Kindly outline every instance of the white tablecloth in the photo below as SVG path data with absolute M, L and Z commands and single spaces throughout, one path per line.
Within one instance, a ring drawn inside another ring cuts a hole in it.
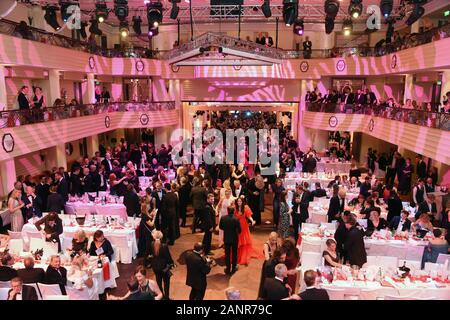
M 351 167 L 351 163 L 349 162 L 327 162 L 327 160 L 322 158 L 320 162 L 317 162 L 317 164 L 316 168 L 318 172 L 340 172 L 344 173 L 348 176 Z
M 120 216 L 121 218 L 126 220 L 128 216 L 127 217 L 126 207 L 122 204 L 104 204 L 106 205 L 92 203 L 92 202 L 87 203 L 79 202 L 66 202 L 65 208 L 66 214 L 72 214 L 79 213 L 84 214 L 93 213 L 98 215 L 109 216 Z

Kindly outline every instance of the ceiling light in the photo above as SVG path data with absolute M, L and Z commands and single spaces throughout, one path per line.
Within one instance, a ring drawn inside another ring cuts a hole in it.
M 266 18 L 270 18 L 272 14 L 271 11 L 270 4 L 270 0 L 264 0 L 264 2 L 262 6 L 261 5 L 261 9 L 263 13 Z
M 117 17 L 120 21 L 124 21 L 128 16 L 129 9 L 128 6 L 128 0 L 114 0 L 114 12 Z
M 336 17 L 339 11 L 339 7 L 340 5 L 338 1 L 336 0 L 326 0 L 325 2 L 324 9 L 327 16 L 334 18 Z
M 353 28 L 352 20 L 350 18 L 346 18 L 343 23 L 343 27 L 342 29 L 345 36 L 349 36 L 352 32 Z
M 287 26 L 289 26 L 293 24 L 297 18 L 298 14 L 298 0 L 283 0 L 283 18 L 286 25 Z
M 129 34 L 129 26 L 127 21 L 123 21 L 119 23 L 121 24 L 120 25 L 119 32 L 122 38 L 126 38 Z
M 157 28 L 161 23 L 163 19 L 163 12 L 162 14 L 163 8 L 162 3 L 158 1 L 155 1 L 147 3 L 147 17 L 149 26 L 153 26 L 153 27 Z
M 57 30 L 60 30 L 61 28 L 57 20 L 57 16 L 56 13 L 57 7 L 53 6 L 46 6 L 45 9 L 45 13 L 44 18 L 48 25 L 49 24 L 53 29 Z
M 293 32 L 297 35 L 302 36 L 304 33 L 304 23 L 303 19 L 299 19 L 294 23 Z
M 393 7 L 393 0 L 381 0 L 380 5 L 380 9 L 382 14 L 385 18 L 389 17 L 392 11 Z
M 362 0 L 351 0 L 351 2 L 348 8 L 348 11 L 349 15 L 355 19 L 359 18 L 361 16 L 363 9 Z
M 103 23 L 108 17 L 109 13 L 108 14 L 108 9 L 106 3 L 103 1 L 98 1 L 95 6 L 96 6 L 96 18 L 99 23 Z

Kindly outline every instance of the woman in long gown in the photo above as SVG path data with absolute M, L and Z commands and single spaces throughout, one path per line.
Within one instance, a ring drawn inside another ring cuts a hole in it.
M 278 233 L 280 237 L 280 238 L 284 239 L 288 237 L 289 235 L 289 228 L 291 224 L 291 216 L 290 214 L 291 210 L 288 205 L 287 202 L 287 192 L 283 190 L 281 194 L 280 211 L 278 229 Z
M 25 206 L 21 199 L 21 191 L 19 190 L 14 190 L 11 196 L 8 201 L 8 209 L 11 216 L 11 231 L 15 232 L 19 232 L 21 231 L 24 224 L 23 216 L 22 213 L 21 208 Z
M 295 245 L 295 239 L 286 239 L 283 241 L 282 248 L 285 250 L 286 254 L 285 264 L 288 270 L 287 283 L 291 288 L 293 293 L 296 289 L 297 277 L 298 270 L 296 269 L 299 263 L 300 258 L 299 257 L 299 251 Z
M 237 262 L 241 265 L 248 265 L 249 261 L 252 256 L 252 238 L 251 238 L 248 219 L 253 226 L 255 222 L 252 218 L 252 213 L 249 207 L 245 203 L 245 198 L 241 196 L 235 200 L 235 217 L 239 220 L 241 228 L 241 232 L 239 235 L 238 254 L 238 258 Z
M 232 205 L 235 199 L 232 195 L 232 193 L 231 189 L 225 189 L 224 193 L 224 197 L 221 197 L 217 206 L 217 214 L 219 217 L 219 223 L 220 221 L 221 217 L 226 216 L 228 213 L 228 207 Z M 223 230 L 219 230 L 219 247 L 223 247 Z M 218 223 L 217 223 L 218 226 L 220 224 Z

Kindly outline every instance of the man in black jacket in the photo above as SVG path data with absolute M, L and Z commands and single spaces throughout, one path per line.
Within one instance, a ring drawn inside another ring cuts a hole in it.
M 65 287 L 67 283 L 67 270 L 63 267 L 61 265 L 61 261 L 59 256 L 55 255 L 50 258 L 50 263 L 46 271 L 45 278 L 45 283 L 48 284 L 58 284 L 60 287 L 61 291 L 63 295 L 66 295 L 66 292 Z
M 152 193 L 151 195 L 153 208 L 158 210 L 155 220 L 155 226 L 157 230 L 161 229 L 162 223 L 162 218 L 161 214 L 162 204 L 164 198 L 166 194 L 166 191 L 162 189 L 162 183 L 158 180 L 155 184 L 155 189 Z
M 210 272 L 211 268 L 207 259 L 203 257 L 203 245 L 200 243 L 196 243 L 194 246 L 194 250 L 187 252 L 185 260 L 187 268 L 186 281 L 186 285 L 192 288 L 189 296 L 189 300 L 203 300 L 205 293 L 207 285 L 207 275 Z
M 319 289 L 315 287 L 316 283 L 317 274 L 315 271 L 311 270 L 307 270 L 304 274 L 304 280 L 307 287 L 306 290 L 299 294 L 299 297 L 303 300 L 330 300 L 327 291 L 324 289 Z
M 402 232 L 409 231 L 411 227 L 411 222 L 408 218 L 409 214 L 409 212 L 405 210 L 402 210 L 400 216 L 394 216 L 391 220 L 389 225 L 389 229 L 392 230 L 399 232 L 399 231 Z
M 239 220 L 234 216 L 234 207 L 228 207 L 228 215 L 222 217 L 219 224 L 219 228 L 224 232 L 223 238 L 225 251 L 225 260 L 226 266 L 225 273 L 230 275 L 230 263 L 231 265 L 231 274 L 235 273 L 237 269 L 237 253 L 238 249 L 239 235 L 241 232 L 241 228 Z M 230 258 L 230 250 L 232 255 Z
M 42 200 L 36 195 L 34 186 L 27 186 L 25 189 L 26 193 L 22 194 L 22 200 L 24 204 L 25 217 L 27 220 L 35 216 L 37 217 L 41 217 L 42 215 L 41 207 L 42 203 Z
M 127 282 L 127 286 L 130 293 L 130 295 L 125 299 L 128 300 L 138 300 L 142 301 L 147 300 L 155 300 L 153 295 L 149 292 L 145 292 L 141 291 L 139 287 L 139 282 L 135 279 L 137 278 L 133 278 Z
M 426 164 L 423 160 L 423 159 L 422 155 L 418 155 L 416 156 L 417 162 L 416 170 L 418 178 L 423 179 L 425 179 L 427 175 L 427 168 Z
M 311 173 L 315 172 L 317 164 L 317 160 L 314 157 L 312 153 L 310 153 L 303 163 L 303 172 L 307 172 Z
M 287 268 L 285 264 L 281 263 L 275 266 L 275 278 L 267 278 L 264 283 L 264 286 L 261 299 L 266 300 L 281 300 L 289 297 L 292 290 L 288 285 L 284 284 L 284 280 L 287 276 Z
M 162 226 L 163 234 L 167 236 L 168 245 L 173 245 L 177 237 L 177 230 L 176 230 L 178 222 L 177 220 L 177 216 L 179 208 L 179 204 L 178 197 L 175 193 L 176 189 L 177 188 L 175 184 L 171 186 L 169 183 L 165 183 L 165 189 L 166 193 L 163 199 L 161 212 L 162 218 Z
M 38 297 L 35 288 L 30 286 L 25 285 L 24 286 L 22 280 L 18 277 L 16 277 L 11 280 L 11 288 L 8 292 L 8 296 L 7 300 L 18 300 L 18 296 L 20 296 L 20 300 L 38 300 Z
M 127 214 L 130 217 L 136 216 L 140 216 L 141 212 L 141 208 L 139 196 L 136 193 L 132 184 L 128 184 L 127 186 L 127 190 L 125 193 L 123 203 L 126 208 Z
M 47 208 L 47 200 L 50 193 L 49 188 L 50 190 L 50 186 L 51 185 L 47 184 L 47 177 L 42 175 L 40 183 L 36 185 L 35 192 L 36 190 L 36 195 L 42 200 L 40 208 L 41 212 L 45 212 Z
M 295 238 L 297 242 L 299 230 L 301 228 L 303 222 L 304 224 L 309 217 L 308 206 L 309 208 L 309 198 L 308 194 L 304 190 L 300 185 L 297 189 L 297 193 L 295 194 L 295 198 L 292 204 L 292 216 Z
M 322 197 L 326 197 L 326 190 L 321 188 L 321 186 L 320 182 L 316 182 L 315 185 L 315 190 L 311 192 L 311 201 L 314 201 L 314 197 L 320 198 Z
M 55 174 L 55 178 L 57 185 L 57 193 L 60 194 L 65 204 L 68 200 L 69 188 L 67 180 L 62 176 L 60 172 L 56 172 Z
M 202 243 L 204 248 L 204 251 L 206 255 L 210 255 L 211 254 L 210 250 L 211 250 L 212 235 L 215 225 L 215 211 L 213 207 L 214 205 L 214 194 L 210 193 L 208 196 L 207 200 L 207 204 L 204 211 L 203 223 L 203 227 L 204 235 Z
M 344 199 L 339 196 L 339 186 L 335 184 L 333 186 L 333 195 L 330 200 L 329 207 L 327 214 L 328 218 L 328 222 L 332 222 L 332 220 L 339 220 L 340 216 L 344 209 Z
M 201 185 L 201 181 L 197 178 L 194 178 L 193 182 L 194 186 L 191 190 L 190 196 L 193 208 L 194 208 L 194 215 L 192 227 L 192 233 L 195 233 L 197 228 L 201 226 L 202 223 L 201 220 L 204 215 L 203 213 L 206 205 L 207 195 L 207 190 Z
M 435 201 L 435 197 L 433 194 L 429 194 L 425 197 L 425 201 L 419 204 L 417 212 L 414 219 L 418 220 L 421 214 L 424 213 L 428 213 L 430 217 L 430 221 L 433 222 L 437 213 L 437 206 Z
M 348 231 L 347 239 L 344 244 L 344 249 L 348 259 L 349 265 L 356 265 L 361 268 L 367 261 L 367 254 L 365 249 L 364 238 L 364 232 L 362 228 L 358 225 L 356 220 L 351 214 L 345 224 Z
M 17 277 L 17 271 L 11 267 L 14 263 L 14 258 L 8 253 L 3 253 L 0 253 L 0 281 L 9 281 L 14 278 Z
M 22 279 L 23 283 L 27 284 L 30 283 L 43 283 L 45 280 L 45 271 L 41 268 L 34 268 L 34 261 L 33 257 L 26 257 L 24 260 L 24 268 L 22 269 L 17 270 L 18 276 Z

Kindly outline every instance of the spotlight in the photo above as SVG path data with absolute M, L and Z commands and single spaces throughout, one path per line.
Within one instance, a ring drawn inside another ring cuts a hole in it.
M 362 13 L 363 9 L 362 0 L 351 0 L 351 2 L 348 8 L 348 11 L 349 15 L 355 19 L 359 18 Z
M 177 19 L 179 12 L 179 8 L 177 4 L 178 3 L 182 1 L 180 0 L 171 0 L 172 6 L 170 13 L 170 18 L 174 20 Z
M 65 0 L 61 0 L 59 1 L 60 5 L 61 17 L 64 22 L 67 22 L 70 17 L 71 17 L 72 13 L 68 13 L 67 10 L 70 6 L 74 5 L 79 6 L 79 3 Z
M 45 13 L 44 18 L 48 25 L 49 24 L 53 29 L 57 30 L 60 30 L 61 28 L 57 20 L 56 12 L 57 8 L 54 6 L 49 6 L 45 7 Z
M 333 32 L 334 28 L 334 18 L 330 17 L 327 16 L 325 20 L 325 28 L 326 34 L 331 34 Z
M 163 7 L 161 2 L 157 1 L 158 2 L 151 2 L 147 3 L 147 17 L 149 26 L 153 26 L 153 27 L 157 28 L 162 21 L 163 19 L 163 15 L 162 10 L 163 12 Z
M 85 39 L 87 38 L 86 27 L 87 27 L 87 23 L 85 22 L 81 22 L 79 31 L 82 38 Z
M 343 27 L 342 29 L 345 36 L 349 36 L 352 32 L 353 28 L 353 26 L 351 18 L 348 18 L 343 21 Z
M 125 21 L 126 17 L 127 18 L 129 10 L 128 5 L 128 0 L 114 0 L 114 12 L 117 17 L 119 20 L 120 21 Z
M 150 28 L 148 32 L 148 37 L 151 38 L 159 34 L 159 29 L 157 28 L 152 27 L 154 28 Z
M 270 0 L 264 0 L 264 2 L 262 6 L 261 5 L 261 9 L 263 13 L 266 18 L 270 18 L 272 14 L 271 11 L 270 4 Z
M 382 15 L 386 18 L 388 18 L 390 15 L 392 11 L 393 7 L 393 0 L 381 0 L 380 4 L 380 8 Z
M 140 16 L 134 16 L 132 19 L 133 24 L 133 28 L 134 32 L 138 35 L 140 35 L 142 34 L 141 25 L 142 21 Z
M 96 18 L 99 23 L 102 23 L 108 18 L 108 14 L 109 15 L 107 6 L 105 2 L 100 0 L 100 1 L 97 2 L 95 6 L 96 6 Z
M 283 0 L 283 18 L 286 25 L 287 26 L 289 26 L 293 24 L 297 18 L 298 14 L 298 0 Z
M 333 18 L 334 19 L 337 15 L 339 11 L 339 7 L 340 5 L 338 1 L 336 0 L 326 0 L 325 3 L 324 8 L 326 15 Z
M 121 21 L 120 23 L 119 32 L 122 38 L 126 38 L 129 34 L 129 26 L 127 21 Z
M 419 4 L 415 4 L 415 6 L 412 12 L 406 21 L 406 24 L 409 26 L 416 22 L 420 17 L 424 15 L 425 11 L 425 9 Z
M 94 34 L 102 36 L 101 35 L 103 34 L 99 27 L 98 23 L 99 23 L 97 19 L 93 19 L 89 22 L 91 22 L 91 24 L 89 28 L 89 32 Z
M 303 19 L 299 19 L 294 23 L 293 32 L 297 35 L 302 36 L 304 33 L 304 23 Z

